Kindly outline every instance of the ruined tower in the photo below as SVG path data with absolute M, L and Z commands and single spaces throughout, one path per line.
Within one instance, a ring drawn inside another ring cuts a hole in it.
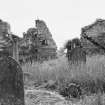
M 24 55 L 27 55 L 25 56 L 29 57 L 29 59 L 36 61 L 42 61 L 50 59 L 52 59 L 56 58 L 57 52 L 56 54 L 57 47 L 55 42 L 52 37 L 52 35 L 49 30 L 46 24 L 43 20 L 36 20 L 35 23 L 35 27 L 29 28 L 23 35 L 23 40 L 21 42 L 21 48 L 25 47 L 24 48 L 24 51 L 26 48 L 26 52 L 25 50 Z M 21 51 L 22 53 L 22 50 Z

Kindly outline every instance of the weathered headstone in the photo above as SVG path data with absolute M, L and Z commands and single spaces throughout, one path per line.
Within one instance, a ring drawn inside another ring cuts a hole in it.
M 24 105 L 24 92 L 23 77 L 23 73 L 21 67 L 19 65 L 13 58 L 4 56 L 0 56 L 0 105 Z

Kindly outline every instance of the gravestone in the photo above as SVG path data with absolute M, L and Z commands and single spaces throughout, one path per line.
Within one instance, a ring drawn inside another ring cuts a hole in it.
M 0 56 L 0 105 L 24 105 L 24 91 L 23 78 L 23 74 L 22 70 L 20 66 L 13 58 L 4 56 Z

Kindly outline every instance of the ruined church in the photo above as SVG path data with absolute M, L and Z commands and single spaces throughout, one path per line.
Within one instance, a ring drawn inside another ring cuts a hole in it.
M 27 30 L 28 31 L 23 33 L 23 37 L 21 41 L 19 42 L 20 50 L 19 52 L 20 60 L 23 59 L 27 60 L 26 61 L 30 60 L 39 61 L 43 61 L 51 59 L 55 59 L 57 56 L 57 46 L 55 42 L 52 37 L 52 35 L 49 30 L 46 24 L 43 20 L 35 20 L 35 27 L 30 28 Z
M 96 21 L 89 25 L 82 28 L 81 31 L 81 39 L 82 45 L 84 50 L 86 51 L 87 55 L 102 54 L 105 54 L 105 20 L 101 19 L 96 19 Z
M 23 61 L 25 62 L 32 61 L 30 62 L 35 61 L 43 61 L 51 59 L 55 59 L 57 56 L 57 47 L 55 42 L 52 37 L 52 35 L 49 30 L 46 24 L 43 20 L 35 20 L 35 27 L 29 28 L 26 33 L 25 31 L 23 34 L 23 37 L 20 37 L 16 35 L 12 34 L 10 27 L 10 25 L 8 23 L 1 20 L 0 21 L 0 51 L 6 54 L 7 55 L 11 56 L 18 61 Z

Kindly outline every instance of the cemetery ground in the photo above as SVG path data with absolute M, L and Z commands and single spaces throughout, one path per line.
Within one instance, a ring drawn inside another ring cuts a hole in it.
M 24 72 L 24 78 L 25 96 L 25 101 L 26 105 L 105 105 L 105 93 L 104 95 L 105 89 L 105 56 L 101 55 L 97 55 L 95 56 L 87 57 L 87 60 L 86 65 L 74 66 L 73 65 L 72 69 L 70 65 L 68 65 L 67 59 L 63 56 L 55 60 L 46 61 L 41 64 L 39 63 L 35 63 L 31 65 L 27 63 L 22 68 Z M 78 98 L 73 98 L 63 97 L 63 96 L 59 94 L 64 88 L 68 86 L 67 84 L 72 83 L 70 82 L 74 82 L 80 84 L 83 91 L 82 90 L 82 95 Z

